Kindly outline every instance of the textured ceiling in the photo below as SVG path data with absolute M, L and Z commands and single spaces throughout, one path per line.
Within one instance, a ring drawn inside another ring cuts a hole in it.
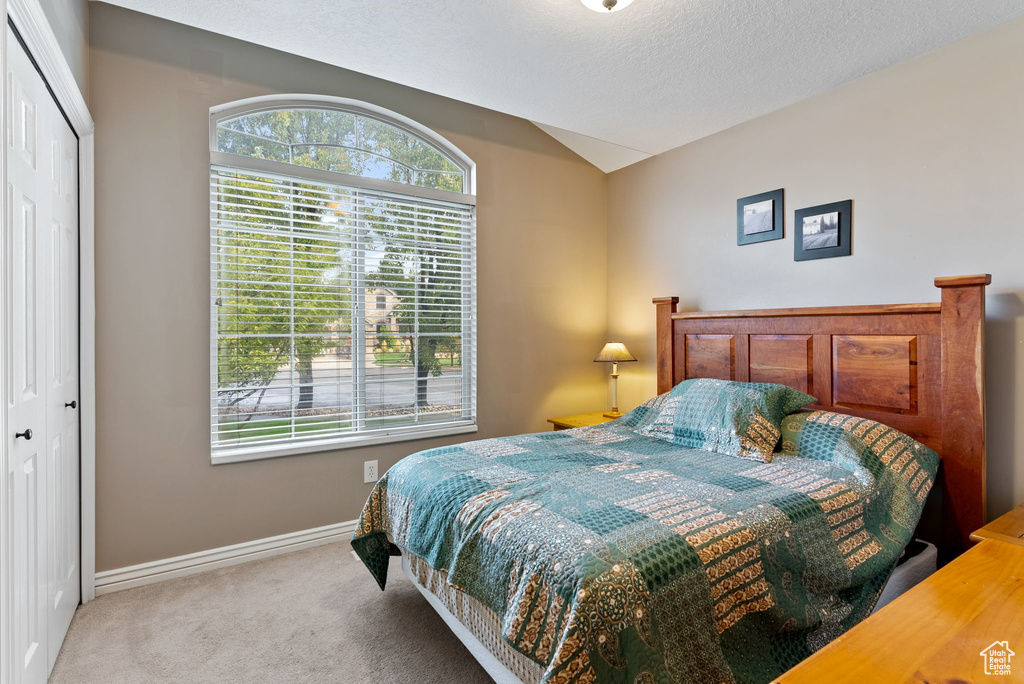
M 300 55 L 534 121 L 598 166 L 610 170 L 722 130 L 1024 14 L 1024 0 L 638 0 L 622 11 L 602 16 L 574 0 L 106 0 L 120 6 Z

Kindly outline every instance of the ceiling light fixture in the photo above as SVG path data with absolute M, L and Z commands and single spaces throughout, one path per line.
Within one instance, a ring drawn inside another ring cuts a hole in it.
M 603 13 L 614 12 L 622 9 L 631 4 L 634 0 L 581 0 L 586 7 L 594 11 Z

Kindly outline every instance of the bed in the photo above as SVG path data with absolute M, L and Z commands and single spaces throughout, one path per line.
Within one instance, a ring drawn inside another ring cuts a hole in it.
M 933 541 L 945 560 L 961 551 L 984 518 L 984 426 L 983 337 L 985 275 L 937 279 L 942 303 L 721 312 L 677 312 L 676 298 L 657 299 L 658 397 L 614 422 L 587 428 L 471 442 L 414 454 L 393 467 L 371 492 L 352 544 L 383 590 L 391 556 L 401 554 L 405 571 L 496 680 L 561 684 L 595 682 L 768 682 L 868 615 L 913 533 Z M 854 463 L 811 459 L 783 452 L 766 462 L 713 454 L 651 437 L 650 430 L 674 386 L 700 378 L 785 385 L 818 398 L 800 418 L 808 425 L 879 436 L 893 448 Z M 925 446 L 897 441 L 894 427 Z

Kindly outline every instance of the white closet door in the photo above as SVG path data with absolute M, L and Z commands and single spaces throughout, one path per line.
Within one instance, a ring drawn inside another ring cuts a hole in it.
M 46 318 L 41 316 L 45 300 L 45 276 L 49 236 L 40 215 L 44 210 L 37 204 L 40 196 L 39 107 L 49 94 L 29 77 L 35 71 L 8 29 L 8 181 L 7 194 L 10 230 L 8 250 L 11 287 L 8 291 L 10 317 L 10 348 L 9 429 L 19 436 L 7 435 L 13 442 L 9 453 L 13 535 L 13 619 L 15 676 L 26 682 L 44 682 L 47 674 L 47 632 L 46 595 L 47 591 L 46 424 Z
M 8 271 L 11 281 L 7 284 L 10 384 L 6 387 L 10 454 L 7 482 L 13 531 L 13 630 L 15 683 L 34 684 L 45 682 L 79 599 L 78 447 L 77 143 L 42 79 L 8 27 L 7 119 L 8 171 Z
M 46 402 L 47 406 L 48 584 L 48 670 L 52 668 L 80 598 L 79 557 L 79 421 L 78 398 L 79 387 L 78 282 L 78 195 L 77 187 L 78 147 L 76 138 L 51 98 L 46 130 L 39 129 L 50 161 L 44 190 L 49 211 L 49 258 L 46 289 L 50 298 L 46 313 L 48 317 Z

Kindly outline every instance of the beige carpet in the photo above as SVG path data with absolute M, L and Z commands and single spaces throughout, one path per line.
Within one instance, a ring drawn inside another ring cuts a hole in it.
M 257 683 L 413 683 L 480 684 L 492 681 L 402 573 L 399 559 L 393 559 L 387 592 L 382 593 L 364 567 L 352 555 L 346 541 L 103 596 L 77 610 L 49 684 Z

